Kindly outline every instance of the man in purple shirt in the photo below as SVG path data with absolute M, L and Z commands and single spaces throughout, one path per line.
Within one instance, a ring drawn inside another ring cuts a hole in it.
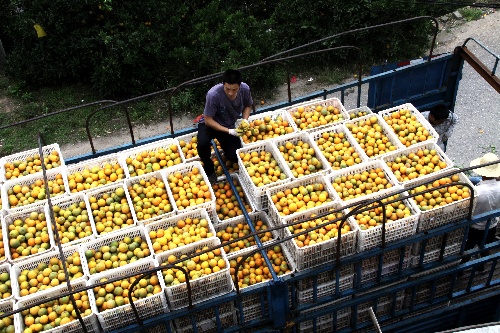
M 197 146 L 198 154 L 204 166 L 204 170 L 212 184 L 216 182 L 217 177 L 214 170 L 214 165 L 211 159 L 211 140 L 217 139 L 224 153 L 225 157 L 233 163 L 237 161 L 236 150 L 241 148 L 241 142 L 236 133 L 235 126 L 236 120 L 241 117 L 248 120 L 253 102 L 249 86 L 242 81 L 241 73 L 238 70 L 230 69 L 223 73 L 223 82 L 212 87 L 207 93 L 204 114 L 198 126 L 198 144 Z

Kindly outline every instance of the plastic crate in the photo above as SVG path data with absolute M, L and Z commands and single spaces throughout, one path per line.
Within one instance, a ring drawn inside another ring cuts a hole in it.
M 133 203 L 131 207 L 131 211 L 132 217 L 136 225 L 146 225 L 155 221 L 161 218 L 167 218 L 175 215 L 176 213 L 173 202 L 174 202 L 172 195 L 166 188 L 168 184 L 160 171 L 156 171 L 158 172 L 149 173 L 139 176 L 129 178 L 124 181 L 124 185 L 126 189 L 125 194 L 127 197 L 128 201 L 134 203 L 134 201 L 130 194 L 129 188 L 143 180 L 147 182 L 153 177 L 163 182 L 165 186 L 165 190 L 167 195 L 168 201 L 171 206 L 171 211 L 150 218 L 144 219 L 145 218 L 140 219 L 137 217 L 136 208 Z
M 439 137 L 439 135 L 432 126 L 411 103 L 407 103 L 398 106 L 381 111 L 378 114 L 381 118 L 387 125 L 387 121 L 383 117 L 388 116 L 393 113 L 404 109 L 409 110 L 411 114 L 415 116 L 417 121 L 420 122 L 423 127 L 428 131 L 432 138 L 421 142 L 432 142 L 436 143 Z M 388 126 L 395 135 L 399 142 L 401 142 L 399 138 L 393 129 L 388 124 Z
M 110 331 L 136 323 L 136 318 L 131 305 L 127 304 L 105 311 L 99 312 L 96 305 L 93 289 L 89 289 L 89 298 L 92 310 L 96 315 L 104 331 Z M 134 303 L 141 319 L 149 318 L 160 315 L 169 311 L 164 291 L 165 289 L 163 278 L 160 271 L 154 273 L 158 277 L 162 292 L 155 295 L 137 300 Z M 99 276 L 91 277 L 87 283 L 87 286 L 91 286 L 100 282 L 101 278 L 111 279 L 132 274 L 139 276 L 145 271 L 156 267 L 155 259 L 149 258 L 113 270 Z
M 438 156 L 441 161 L 445 162 L 447 166 L 439 171 L 449 170 L 453 166 L 453 162 L 441 149 L 436 143 L 432 142 L 424 142 L 419 144 L 411 145 L 410 147 L 399 150 L 389 154 L 384 155 L 381 159 L 387 164 L 389 162 L 393 162 L 397 158 L 403 156 L 407 156 L 411 153 L 416 153 L 417 151 L 426 149 L 433 150 L 437 152 L 436 156 Z M 425 175 L 418 174 L 418 177 L 412 180 L 403 181 L 398 180 L 396 175 L 395 178 L 398 184 L 404 186 L 410 186 L 417 181 L 432 178 L 437 172 L 433 172 Z
M 48 194 L 45 199 L 39 200 L 38 199 L 33 203 L 25 205 L 21 205 L 11 206 L 9 202 L 8 195 L 9 191 L 16 185 L 25 186 L 29 186 L 40 180 L 43 182 L 44 178 L 42 172 L 34 174 L 11 180 L 8 181 L 3 184 L 1 189 L 2 193 L 2 204 L 3 208 L 8 210 L 12 212 L 17 211 L 21 211 L 36 206 L 40 203 L 46 203 Z M 57 175 L 61 175 L 63 183 L 60 193 L 56 194 L 50 194 L 52 200 L 53 199 L 62 195 L 67 195 L 70 193 L 66 175 L 65 167 L 59 167 L 53 169 L 47 170 L 46 175 L 48 181 L 53 181 L 56 179 Z M 44 187 L 44 184 L 41 186 Z
M 374 160 L 357 165 L 340 170 L 332 171 L 331 174 L 326 177 L 326 181 L 331 188 L 335 178 L 345 176 L 352 175 L 366 171 L 379 168 L 384 172 L 385 177 L 392 187 L 380 190 L 376 192 L 369 194 L 362 195 L 358 197 L 346 200 L 340 197 L 340 196 L 334 188 L 333 191 L 334 198 L 342 203 L 342 205 L 347 205 L 358 202 L 363 200 L 367 200 L 371 199 L 395 192 L 403 188 L 397 184 L 397 181 L 392 173 L 388 168 L 387 165 L 380 160 Z
M 377 318 L 383 317 L 391 314 L 392 301 L 393 297 L 391 296 L 382 297 L 377 301 L 377 305 L 376 310 L 372 301 L 364 303 L 358 304 L 357 321 L 358 324 L 366 322 L 371 320 L 369 308 L 373 306 L 373 310 Z M 405 297 L 404 291 L 400 291 L 396 297 L 394 311 L 397 312 L 403 309 Z
M 229 161 L 225 156 L 224 152 L 220 149 L 219 148 L 219 152 L 223 163 L 226 167 L 227 168 L 229 173 L 232 174 L 238 174 L 239 172 L 239 166 L 237 162 L 238 161 L 233 161 L 233 163 L 228 163 Z M 212 152 L 211 159 L 214 164 L 214 172 L 217 176 L 218 178 L 216 179 L 221 179 L 225 178 L 225 174 L 221 164 L 218 160 L 217 156 L 213 153 Z
M 335 295 L 336 291 L 336 281 L 335 280 L 328 282 L 317 285 L 316 295 L 317 299 L 327 296 L 331 296 Z M 297 290 L 297 295 L 298 305 L 310 303 L 314 303 L 314 288 L 310 288 L 302 291 Z M 353 287 L 354 275 L 350 275 L 339 279 L 339 292 L 345 291 Z
M 311 173 L 312 174 L 326 174 L 330 172 L 331 168 L 330 163 L 328 162 L 319 148 L 316 144 L 306 132 L 302 132 L 298 133 L 294 133 L 283 136 L 273 140 L 272 142 L 276 149 L 280 151 L 279 147 L 284 145 L 290 141 L 294 146 L 300 141 L 301 141 L 309 145 L 314 151 L 314 157 L 322 164 L 322 168 Z M 286 167 L 287 167 L 289 172 L 295 179 L 300 178 L 306 175 L 305 173 L 301 175 L 294 176 L 293 171 L 289 166 L 288 163 L 285 159 L 281 151 L 278 158 L 281 158 L 281 163 Z
M 196 160 L 200 160 L 197 150 L 197 139 L 198 131 L 183 135 L 176 137 L 177 141 L 179 142 L 179 146 L 183 152 L 184 158 L 185 158 L 185 162 L 190 162 Z M 196 142 L 194 143 L 192 142 L 194 137 L 195 139 L 196 137 Z M 182 142 L 184 142 L 184 148 Z
M 351 133 L 342 123 L 338 125 L 332 125 L 313 130 L 307 132 L 322 153 L 323 157 L 327 160 L 331 170 L 338 170 L 342 169 L 341 167 L 333 166 L 331 160 L 327 159 L 318 143 L 317 144 L 318 140 L 322 137 L 323 133 L 343 133 L 346 139 L 354 150 L 358 155 L 361 161 L 359 162 L 361 163 L 369 161 L 369 159 L 366 155 L 364 151 L 359 145 L 354 138 Z
M 53 207 L 57 205 L 62 209 L 66 209 L 73 204 L 77 204 L 82 201 L 85 202 L 85 209 L 87 212 L 88 219 L 88 223 L 91 227 L 92 233 L 91 235 L 81 238 L 77 238 L 74 240 L 66 243 L 60 244 L 64 247 L 70 246 L 84 242 L 86 242 L 94 239 L 97 234 L 96 227 L 95 229 L 94 221 L 91 219 L 92 211 L 88 202 L 87 198 L 81 193 L 77 193 L 68 196 L 58 197 L 51 201 Z M 59 235 L 59 239 L 62 238 L 60 234 Z M 56 224 L 59 223 L 55 220 Z
M 67 285 L 60 285 L 62 286 L 55 287 L 45 292 L 37 294 L 31 297 L 21 301 L 18 301 L 14 306 L 14 311 L 21 308 L 58 295 L 69 291 Z M 43 331 L 49 333 L 72 333 L 81 332 L 82 329 L 79 321 L 76 319 L 62 326 L 59 326 L 49 330 Z M 82 318 L 88 333 L 97 333 L 101 332 L 95 313 L 93 308 L 91 314 Z M 14 316 L 14 321 L 16 329 L 16 332 L 24 332 L 25 326 L 23 318 L 21 313 L 16 313 Z M 81 281 L 71 286 L 73 289 L 77 289 L 85 287 L 85 281 Z M 90 297 L 91 292 L 87 292 L 89 297 L 89 302 L 92 308 L 91 295 Z
M 86 170 L 91 170 L 96 167 L 103 170 L 106 165 L 109 164 L 113 166 L 118 164 L 121 170 L 119 176 L 115 181 L 122 181 L 126 177 L 125 173 L 126 165 L 123 164 L 123 161 L 120 161 L 117 154 L 104 155 L 104 156 L 92 159 L 86 160 L 82 162 L 75 164 L 66 165 L 67 170 L 68 184 L 71 193 L 80 192 L 84 192 L 90 190 L 90 189 L 108 184 L 115 182 L 110 180 L 105 184 L 101 184 L 99 181 L 98 186 L 92 187 L 83 180 L 82 186 L 84 189 L 79 189 L 76 182 L 72 183 L 70 179 L 74 175 L 78 173 L 80 174 Z
M 292 104 L 292 105 L 284 107 L 283 109 L 285 110 L 289 110 L 295 108 L 299 106 L 308 105 L 314 102 L 320 102 L 324 100 L 323 98 L 319 97 L 317 97 L 317 98 Z M 293 100 L 292 103 L 294 102 Z
M 2 157 L 0 160 L 0 182 L 5 182 L 9 180 L 6 178 L 6 174 L 5 163 L 11 163 L 17 161 L 24 161 L 28 158 L 39 154 L 39 148 L 32 149 L 10 155 Z M 59 146 L 56 142 L 56 144 L 47 145 L 42 147 L 42 152 L 44 157 L 48 156 L 54 151 L 58 153 L 60 161 L 59 168 L 65 166 L 64 158 L 63 157 Z M 17 179 L 25 177 L 21 174 Z M 34 174 L 42 173 L 42 170 L 41 170 Z M 15 178 L 11 178 L 12 181 Z
M 31 270 L 37 267 L 41 263 L 49 264 L 51 258 L 57 258 L 61 260 L 60 254 L 58 250 L 53 250 L 36 257 L 25 260 L 12 265 L 10 272 L 11 274 L 11 282 L 13 293 L 13 295 L 17 301 L 24 300 L 31 298 L 35 295 L 51 290 L 53 287 L 49 285 L 49 288 L 42 290 L 38 290 L 36 293 L 25 296 L 20 296 L 20 287 L 18 281 L 20 274 L 25 270 Z M 74 246 L 69 246 L 63 249 L 64 261 L 75 253 L 79 253 L 79 245 L 72 245 Z M 83 263 L 82 265 L 82 277 L 75 279 L 70 279 L 70 283 L 72 286 L 77 284 L 82 281 L 86 282 L 88 277 L 83 270 Z M 64 281 L 60 285 L 66 284 L 68 282 Z
M 85 193 L 86 200 L 90 203 L 90 198 L 94 197 L 98 199 L 102 198 L 106 194 L 113 193 L 119 188 L 123 188 L 125 195 L 124 197 L 126 200 L 130 210 L 130 214 L 129 218 L 132 222 L 131 224 L 123 223 L 120 229 L 114 230 L 110 232 L 104 233 L 99 233 L 97 224 L 94 217 L 93 212 L 89 217 L 91 223 L 93 223 L 96 228 L 96 238 L 105 237 L 114 233 L 119 232 L 127 228 L 136 226 L 136 223 L 132 216 L 133 205 L 130 199 L 127 195 L 127 190 L 125 186 L 124 182 L 117 182 L 110 184 L 90 190 Z
M 347 307 L 341 309 L 337 311 L 336 316 L 336 324 L 334 328 L 334 314 L 332 313 L 316 317 L 316 328 L 314 332 L 319 333 L 330 333 L 335 330 L 340 330 L 349 326 L 351 321 L 351 307 Z M 349 301 L 352 297 L 348 296 L 335 301 L 301 312 L 301 314 L 313 313 L 314 312 L 331 306 L 339 302 Z M 303 333 L 310 333 L 314 328 L 314 320 L 308 320 L 298 324 L 298 332 Z
M 329 99 L 323 100 L 315 100 L 308 103 L 304 103 L 287 109 L 287 111 L 293 121 L 293 125 L 296 131 L 305 131 L 315 129 L 333 124 L 338 124 L 350 119 L 349 118 L 349 115 L 339 99 L 334 97 Z M 343 119 L 339 119 L 335 121 L 331 121 L 326 124 L 322 125 L 320 123 L 316 123 L 316 126 L 310 129 L 304 128 L 306 129 L 301 129 L 299 124 L 297 124 L 297 120 L 294 115 L 298 110 L 299 106 L 305 109 L 312 107 L 314 107 L 314 111 L 317 106 L 326 107 L 332 106 L 338 109 Z
M 233 227 L 239 224 L 246 224 L 245 216 L 238 216 L 238 217 L 229 221 L 224 221 L 214 226 L 216 233 L 227 228 L 229 226 Z M 265 212 L 261 211 L 257 211 L 249 214 L 250 220 L 254 223 L 260 220 L 265 225 L 269 228 L 272 227 L 270 223 L 269 218 Z M 251 251 L 257 249 L 257 245 L 256 244 L 249 247 L 232 252 L 225 252 L 229 260 L 239 256 L 243 253 L 247 251 Z M 264 245 L 276 240 L 278 236 L 277 232 L 271 232 L 273 236 L 269 241 L 261 243 Z M 220 243 L 224 243 L 222 239 Z M 252 236 L 252 241 L 254 238 Z
M 302 291 L 313 287 L 315 283 L 318 285 L 334 281 L 336 280 L 336 270 L 329 270 L 316 275 L 316 283 L 314 280 L 314 275 L 303 279 L 298 280 L 296 286 L 298 291 Z M 354 274 L 354 264 L 349 264 L 347 265 L 340 266 L 339 279 L 341 279 L 355 275 Z
M 14 294 L 17 288 L 14 286 L 14 278 L 13 278 L 11 270 L 11 266 L 9 263 L 5 263 L 0 265 L 0 274 L 7 273 L 9 274 L 9 278 L 11 283 L 10 289 L 11 288 L 10 294 L 12 294 L 8 297 L 0 299 L 0 301 L 4 301 L 9 300 L 14 298 Z M 15 282 L 17 282 L 17 279 L 15 279 L 16 280 Z M 2 296 L 1 294 L 0 297 Z
M 287 240 L 283 243 L 290 253 L 298 271 L 321 265 L 328 262 L 331 262 L 336 259 L 338 236 L 325 241 L 302 247 L 298 246 L 294 239 Z M 358 230 L 358 226 L 346 219 L 346 224 L 352 229 L 345 234 L 341 235 L 341 258 L 355 253 Z M 297 221 L 308 219 L 313 214 L 318 215 L 332 211 L 336 211 L 340 209 L 340 204 L 336 202 L 333 206 L 325 207 L 320 206 L 298 215 L 288 218 L 283 218 L 281 222 L 284 225 Z M 293 235 L 288 228 L 284 228 L 284 237 L 289 237 Z
M 381 278 L 397 274 L 399 269 L 399 261 L 394 263 L 384 264 L 381 271 Z M 361 284 L 364 284 L 376 281 L 378 274 L 378 267 L 377 269 L 365 271 L 363 272 L 360 280 Z M 401 268 L 401 272 L 411 267 L 414 260 L 410 257 L 403 260 L 403 263 Z
M 237 150 L 239 170 L 239 174 L 242 185 L 248 192 L 250 194 L 250 198 L 254 200 L 254 205 L 257 210 L 267 210 L 269 205 L 266 193 L 264 192 L 269 188 L 288 183 L 293 177 L 289 172 L 287 167 L 282 164 L 282 160 L 280 158 L 280 154 L 270 142 L 263 141 L 252 145 L 247 146 Z M 286 178 L 272 183 L 261 186 L 256 186 L 248 173 L 240 156 L 242 154 L 255 152 L 259 153 L 264 151 L 271 153 L 282 173 L 286 175 Z
M 199 278 L 190 282 L 192 304 L 195 304 L 205 300 L 217 297 L 231 292 L 234 288 L 229 271 L 229 262 L 223 249 L 221 247 L 221 256 L 225 263 L 225 267 L 219 271 Z M 211 247 L 221 244 L 217 237 L 211 238 L 194 244 L 190 244 L 156 255 L 157 260 L 159 265 L 162 265 L 167 259 L 169 255 L 174 255 L 178 258 L 182 255 L 189 255 L 194 254 L 196 250 L 201 249 L 206 246 Z M 187 282 L 176 285 L 166 287 L 166 293 L 171 309 L 176 309 L 183 308 L 188 306 Z
M 4 242 L 3 233 L 3 220 L 6 215 L 3 210 L 0 210 L 0 237 L 1 245 L 0 250 L 3 250 L 3 256 L 0 256 L 0 265 L 6 262 L 7 262 L 7 256 L 6 254 L 9 250 L 9 244 Z
M 11 299 L 0 300 L 0 312 L 3 313 L 9 312 L 13 311 L 14 308 L 15 300 Z M 12 332 L 18 332 L 16 331 L 15 330 L 15 322 L 14 315 L 10 316 L 9 316 L 12 322 L 11 323 L 11 324 L 14 329 L 14 331 L 9 331 Z M 7 327 L 3 326 L 6 331 L 7 333 Z
M 467 199 L 458 200 L 444 206 L 440 206 L 429 210 L 423 211 L 419 209 L 420 213 L 417 229 L 417 232 L 422 232 L 447 224 L 455 223 L 468 217 L 470 202 L 470 198 L 465 198 Z M 467 176 L 462 173 L 458 173 L 459 181 L 473 186 Z M 453 168 L 449 170 L 437 172 L 434 175 L 433 180 L 440 179 L 442 175 L 450 171 L 454 171 L 459 169 Z M 411 185 L 412 187 L 421 185 L 429 182 L 429 180 L 423 180 L 418 181 Z M 473 203 L 472 211 L 474 211 L 477 199 L 477 192 L 471 202 Z M 406 190 L 411 186 L 405 186 Z
M 363 112 L 367 113 L 364 116 L 373 114 L 372 110 L 369 107 L 365 106 L 361 106 L 361 107 L 348 110 L 347 111 L 348 115 L 349 113 L 349 120 L 351 120 L 362 117 L 363 116 L 357 116 L 358 111 L 359 112 Z
M 163 171 L 162 172 L 169 195 L 172 199 L 171 203 L 175 211 L 181 212 L 198 208 L 214 201 L 215 199 L 215 195 L 211 187 L 207 176 L 200 162 L 198 161 L 192 161 L 192 162 L 179 165 L 173 166 Z M 168 186 L 169 182 L 168 180 L 170 175 L 174 175 L 176 173 L 181 173 L 183 176 L 190 172 L 196 168 L 197 168 L 200 175 L 202 175 L 204 181 L 208 188 L 210 195 L 210 199 L 200 204 L 187 207 L 179 207 L 175 201 L 175 197 L 172 193 L 172 189 Z
M 447 276 L 438 279 L 437 278 L 433 296 L 431 299 L 432 286 L 432 282 L 423 283 L 415 287 L 415 296 L 413 304 L 415 305 L 427 302 L 432 302 L 436 298 L 442 297 L 448 295 L 450 291 L 451 280 L 451 276 Z M 412 288 L 407 288 L 406 291 L 405 303 L 405 307 L 410 307 L 413 292 Z
M 283 109 L 278 109 L 280 110 L 276 110 L 252 115 L 248 118 L 248 122 L 251 123 L 256 120 L 264 121 L 264 117 L 270 117 L 273 121 L 277 119 L 280 115 L 288 124 L 286 133 L 280 135 L 289 134 L 297 131 L 295 127 L 294 128 L 294 123 L 292 118 L 287 111 Z M 262 140 L 251 141 L 245 142 L 243 135 L 240 139 L 243 147 L 247 145 L 262 141 Z M 269 138 L 263 139 L 264 140 L 274 139 L 274 136 Z
M 249 206 L 250 210 L 245 209 L 246 213 L 251 213 L 255 211 L 255 208 L 250 196 L 246 188 L 242 183 L 239 176 L 233 173 L 234 174 L 230 174 L 232 180 L 235 186 L 240 186 L 244 196 L 240 196 L 243 202 Z M 225 220 L 220 220 L 216 211 L 217 202 L 215 202 L 214 210 L 211 214 L 212 220 L 215 225 L 225 222 L 234 220 L 243 215 L 238 215 L 232 218 L 224 219 Z M 217 180 L 217 184 L 222 183 L 227 184 L 228 182 L 225 176 L 221 177 Z M 239 204 L 236 201 L 235 206 Z M 214 193 L 215 196 L 215 190 Z
M 155 153 L 162 149 L 168 149 L 172 145 L 176 145 L 179 154 L 180 162 L 177 164 L 181 164 L 185 162 L 184 155 L 179 144 L 178 140 L 174 138 L 170 138 L 168 139 L 162 140 L 140 146 L 123 151 L 118 154 L 118 159 L 121 164 L 125 166 L 125 172 L 126 178 L 131 178 L 131 173 L 128 167 L 132 167 L 126 162 L 128 158 L 134 159 L 138 154 L 144 152 L 151 153 Z M 171 166 L 165 165 L 163 169 L 170 167 Z
M 3 236 L 3 240 L 6 248 L 6 252 L 5 252 L 7 260 L 12 264 L 31 258 L 35 257 L 52 250 L 55 245 L 51 224 L 51 219 L 49 215 L 48 207 L 42 203 L 38 203 L 38 205 L 27 209 L 22 211 L 18 211 L 8 215 L 3 218 L 2 223 L 2 229 L 6 232 L 2 232 Z M 47 232 L 49 236 L 49 246 L 46 250 L 36 254 L 32 254 L 27 256 L 23 256 L 13 259 L 10 251 L 9 240 L 9 235 L 7 231 L 9 225 L 13 224 L 16 219 L 21 219 L 24 221 L 32 212 L 36 212 L 45 214 L 47 225 Z
M 409 208 L 411 215 L 397 220 L 391 221 L 387 220 L 385 226 L 385 244 L 411 236 L 415 234 L 420 213 L 414 202 L 411 198 L 402 200 L 405 206 Z M 359 227 L 358 250 L 360 252 L 382 245 L 382 233 L 384 225 L 379 225 L 372 228 L 363 230 Z M 352 215 L 348 219 L 353 224 L 358 224 Z M 402 192 L 402 197 L 406 197 L 406 193 Z
M 382 134 L 386 136 L 389 142 L 395 147 L 394 150 L 387 151 L 386 153 L 380 154 L 375 154 L 372 156 L 368 156 L 367 152 L 364 148 L 363 150 L 367 155 L 369 159 L 378 159 L 386 154 L 399 149 L 406 148 L 399 140 L 395 134 L 392 130 L 382 118 L 377 114 L 373 113 L 365 116 L 346 121 L 343 124 L 349 128 L 349 126 L 356 126 L 362 121 L 364 122 L 372 117 L 377 117 L 377 124 L 381 126 Z M 355 137 L 353 133 L 348 129 L 351 134 Z
M 272 196 L 279 192 L 287 189 L 291 189 L 295 187 L 304 186 L 315 184 L 322 184 L 324 189 L 328 194 L 328 199 L 332 201 L 326 201 L 319 205 L 311 208 L 323 207 L 323 208 L 336 206 L 335 205 L 338 201 L 338 197 L 335 197 L 334 191 L 329 182 L 321 175 L 309 175 L 282 185 L 270 188 L 266 190 L 266 194 L 268 199 L 269 204 L 269 216 L 271 220 L 277 225 L 283 224 L 282 221 L 285 218 L 291 218 L 307 212 L 309 209 L 298 211 L 294 213 L 284 216 L 280 215 L 277 209 L 273 203 L 272 205 Z
M 382 265 L 384 267 L 399 263 L 401 255 L 401 250 L 402 249 L 398 248 L 393 250 L 385 252 L 384 253 Z M 377 271 L 379 264 L 379 255 L 375 255 L 361 261 L 361 268 L 362 272 Z M 411 250 L 412 246 L 408 245 L 410 246 L 406 246 L 403 255 L 403 260 L 411 259 Z
M 457 244 L 461 244 L 463 240 L 465 235 L 465 231 L 466 227 L 460 228 L 453 231 L 447 233 L 446 245 L 444 246 L 446 247 Z M 434 237 L 428 238 L 425 246 L 424 252 L 429 252 L 441 249 L 442 241 L 444 236 L 443 234 Z M 423 243 L 421 240 L 420 242 L 414 243 L 412 250 L 412 255 L 420 255 L 421 248 Z
M 174 320 L 177 333 L 193 333 L 192 319 L 196 319 L 196 327 L 199 332 L 209 332 L 214 333 L 218 332 L 215 313 L 215 308 L 196 312 L 192 315 L 184 316 Z M 237 324 L 234 305 L 231 302 L 220 304 L 218 311 L 221 327 L 223 330 Z
M 119 232 L 113 233 L 108 236 L 97 239 L 84 243 L 80 244 L 80 256 L 83 269 L 84 273 L 89 277 L 92 278 L 110 274 L 122 267 L 120 267 L 107 269 L 99 273 L 91 274 L 88 266 L 88 262 L 85 253 L 88 250 L 99 250 L 103 246 L 109 246 L 110 242 L 116 241 L 119 243 L 126 237 L 134 238 L 135 237 L 141 237 L 144 243 L 148 244 L 148 248 L 150 252 L 150 255 L 140 259 L 136 261 L 136 262 L 143 261 L 152 257 L 153 251 L 149 245 L 147 241 L 148 236 L 147 236 L 145 228 L 141 226 L 137 226 L 132 228 L 127 228 Z M 125 266 L 128 266 L 135 262 L 130 262 Z
M 187 211 L 171 217 L 162 218 L 149 224 L 145 226 L 146 238 L 149 247 L 153 250 L 152 254 L 159 254 L 165 251 L 154 253 L 153 242 L 149 235 L 151 231 L 156 231 L 160 229 L 166 229 L 172 226 L 177 226 L 177 222 L 182 219 L 190 218 L 193 219 L 197 218 L 202 219 L 206 219 L 208 222 L 208 228 L 207 237 L 202 240 L 208 239 L 215 236 L 216 232 L 208 214 L 204 208 L 198 208 L 198 209 Z M 196 242 L 193 243 L 185 244 L 186 245 L 198 243 Z M 208 234 L 211 233 L 211 235 Z

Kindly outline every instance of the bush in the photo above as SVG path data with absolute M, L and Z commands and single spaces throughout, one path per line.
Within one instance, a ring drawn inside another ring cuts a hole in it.
M 222 71 L 227 68 L 249 65 L 278 52 L 343 31 L 431 13 L 436 8 L 413 5 L 409 2 L 394 3 L 388 0 L 332 1 L 281 0 L 238 2 L 224 0 L 187 2 L 172 0 L 115 1 L 109 0 L 72 1 L 68 0 L 0 0 L 2 7 L 0 33 L 8 55 L 8 74 L 31 85 L 56 85 L 71 82 L 90 82 L 96 91 L 104 97 L 129 97 L 173 87 L 190 79 Z M 308 50 L 344 45 L 354 45 L 362 48 L 364 62 L 408 58 L 420 55 L 429 45 L 429 22 L 419 22 L 345 36 L 316 45 Z M 280 65 L 272 65 L 247 71 L 245 80 L 264 87 L 272 87 L 278 80 Z M 349 51 L 314 59 L 342 64 L 353 56 Z M 43 39 L 37 37 L 33 24 L 39 24 L 47 34 Z

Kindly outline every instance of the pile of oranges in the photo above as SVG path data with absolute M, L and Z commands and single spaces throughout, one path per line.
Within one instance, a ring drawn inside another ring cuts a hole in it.
M 193 167 L 191 170 L 183 173 L 177 171 L 168 175 L 169 186 L 176 204 L 178 210 L 184 210 L 184 209 L 205 203 L 208 203 L 213 201 L 212 195 L 209 189 L 209 185 L 205 181 L 203 176 L 197 167 Z
M 313 208 L 332 201 L 334 198 L 330 198 L 329 194 L 322 183 L 315 183 L 304 186 L 302 185 L 281 191 L 276 192 L 275 194 L 271 195 L 271 199 L 280 216 L 284 216 L 303 211 L 307 209 Z
M 17 184 L 8 189 L 7 191 L 9 203 L 11 208 L 28 205 L 45 199 L 47 198 L 45 186 L 43 179 L 38 179 L 31 183 L 23 185 Z M 48 187 L 52 197 L 64 194 L 66 191 L 62 174 L 56 174 L 52 180 L 48 180 Z
M 336 170 L 348 167 L 361 163 L 362 161 L 359 155 L 349 141 L 344 132 L 326 131 L 321 134 L 321 136 L 315 141 L 323 155 L 330 164 L 333 170 Z
M 378 123 L 379 121 L 375 115 L 364 119 L 362 117 L 359 121 L 352 123 L 346 123 L 346 126 L 355 138 L 368 157 L 371 157 L 381 155 L 397 149 L 397 148 L 390 140 L 384 132 L 383 127 Z
M 339 195 L 342 200 L 349 200 L 377 192 L 381 190 L 391 188 L 392 185 L 387 178 L 384 172 L 381 168 L 374 168 L 358 173 L 350 174 L 346 176 L 338 176 L 334 178 L 332 184 L 335 190 Z
M 79 192 L 117 181 L 125 178 L 124 171 L 120 164 L 118 162 L 114 163 L 106 163 L 102 166 L 87 167 L 80 171 L 77 171 L 68 175 L 68 183 L 71 193 Z
M 4 165 L 5 171 L 5 177 L 7 180 L 11 179 L 15 179 L 42 171 L 42 162 L 39 154 L 34 154 L 33 156 L 29 156 L 22 160 L 18 160 L 10 162 L 6 162 Z M 61 166 L 61 160 L 58 151 L 54 150 L 49 155 L 44 156 L 44 160 L 46 169 L 52 169 Z
M 441 206 L 443 206 L 464 199 L 470 198 L 471 194 L 467 186 L 459 185 L 453 185 L 454 182 L 458 182 L 460 179 L 458 175 L 453 175 L 450 177 L 445 177 L 435 181 L 432 184 L 422 185 L 410 190 L 410 194 L 417 194 L 413 198 L 416 202 L 420 210 L 425 211 Z M 445 187 L 421 194 L 418 193 L 429 189 L 436 188 L 442 185 L 446 185 L 448 184 L 451 186 Z
M 132 177 L 156 171 L 182 163 L 182 159 L 177 144 L 171 144 L 166 148 L 160 148 L 156 150 L 149 151 L 143 151 L 133 156 L 126 157 L 126 163 L 130 176 Z

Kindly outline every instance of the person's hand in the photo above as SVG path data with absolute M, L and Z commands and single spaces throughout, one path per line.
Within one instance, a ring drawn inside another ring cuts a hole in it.
M 228 133 L 233 136 L 238 136 L 236 130 L 234 129 L 228 129 Z

